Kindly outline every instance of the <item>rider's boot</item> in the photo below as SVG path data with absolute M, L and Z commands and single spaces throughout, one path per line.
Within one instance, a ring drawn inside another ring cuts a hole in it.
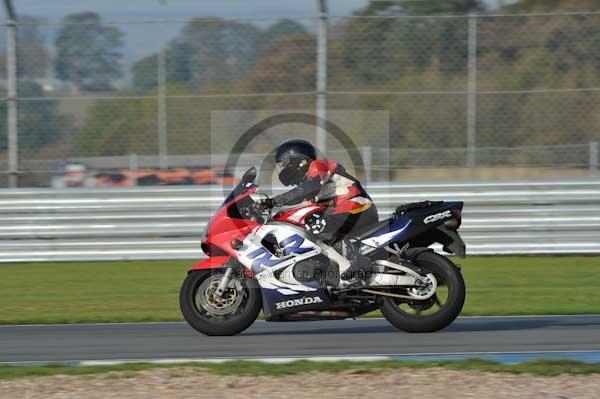
M 343 289 L 364 287 L 368 284 L 368 280 L 373 270 L 371 260 L 365 255 L 361 254 L 357 244 L 347 239 L 342 239 L 334 244 L 334 247 L 337 251 L 348 259 L 350 263 L 350 267 L 340 274 L 339 288 Z

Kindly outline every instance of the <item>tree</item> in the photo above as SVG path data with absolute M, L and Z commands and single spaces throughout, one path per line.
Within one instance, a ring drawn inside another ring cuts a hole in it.
M 123 34 L 119 29 L 103 25 L 98 14 L 91 12 L 85 12 L 67 15 L 63 21 L 64 26 L 58 33 L 55 41 L 56 53 L 55 69 L 57 78 L 72 82 L 77 90 L 101 91 L 112 89 L 114 80 L 122 77 L 121 64 L 122 55 L 120 52 Z
M 38 27 L 40 20 L 34 17 L 24 15 L 19 17 L 19 23 L 17 29 L 17 73 L 19 78 L 35 78 L 44 77 L 48 71 L 49 63 L 49 57 L 48 50 L 44 43 L 44 39 Z M 5 54 L 0 54 L 0 74 L 6 77 L 6 58 Z
M 357 11 L 355 14 L 364 16 L 371 15 L 391 15 L 395 14 L 418 15 L 455 14 L 465 14 L 470 12 L 483 11 L 485 7 L 483 0 L 446 0 L 442 1 L 436 0 L 420 0 L 418 1 L 408 1 L 400 3 L 396 1 L 382 1 L 372 2 L 367 6 Z
M 434 0 L 423 0 L 416 2 L 407 2 L 405 8 L 406 6 L 407 13 L 415 15 L 425 15 L 448 14 L 467 14 L 473 12 L 479 12 L 485 10 L 484 2 L 480 0 L 448 0 L 444 1 Z
M 507 11 L 511 11 L 516 13 L 531 12 L 541 12 L 556 11 L 560 10 L 565 11 L 575 11 L 598 10 L 600 7 L 600 0 L 521 0 L 504 7 Z
M 596 93 L 576 90 L 597 87 L 600 83 L 600 28 L 595 15 L 575 15 L 527 17 L 523 16 L 484 20 L 479 25 L 479 70 L 479 89 L 486 91 L 524 91 L 522 94 L 491 96 L 478 103 L 478 142 L 484 146 L 497 146 L 583 144 L 598 138 L 597 128 L 600 103 Z M 589 10 L 600 7 L 600 0 L 523 0 L 505 7 L 504 11 L 517 13 Z M 542 95 L 526 91 L 560 89 L 566 92 Z
M 39 150 L 44 146 L 55 141 L 67 128 L 65 118 L 59 114 L 58 107 L 58 101 L 54 100 L 42 100 L 40 101 L 23 101 L 19 103 L 18 124 L 19 147 L 21 152 L 25 151 L 30 152 Z M 20 90 L 19 94 L 23 97 L 28 97 L 43 98 L 44 94 L 41 86 L 36 83 L 23 80 L 20 84 Z M 0 102 L 0 148 L 5 149 L 7 145 L 7 123 L 6 119 L 7 111 L 6 101 Z
M 158 82 L 158 56 L 154 53 L 153 55 L 147 56 L 134 63 L 132 67 L 133 83 L 135 89 L 143 92 L 151 90 L 157 86 Z
M 176 85 L 190 85 L 192 78 L 192 70 L 190 64 L 191 57 L 190 56 L 192 49 L 187 43 L 172 43 L 165 53 L 165 71 L 167 84 Z M 135 89 L 139 91 L 148 91 L 154 89 L 158 84 L 158 54 L 153 54 L 139 60 L 132 66 L 133 84 Z
M 102 156 L 135 154 L 156 154 L 158 150 L 157 139 L 157 131 L 156 100 L 151 98 L 141 99 L 125 99 L 113 98 L 104 100 L 98 100 L 90 107 L 83 125 L 74 140 L 78 154 L 86 156 Z
M 381 84 L 395 80 L 406 74 L 416 71 L 422 72 L 433 67 L 441 73 L 463 72 L 466 67 L 467 47 L 467 25 L 464 18 L 434 18 L 384 18 L 354 19 L 338 28 L 340 41 L 340 61 L 358 81 L 352 83 Z M 462 14 L 485 9 L 481 0 L 456 0 L 448 1 L 424 0 L 417 2 L 373 2 L 355 14 L 362 16 L 382 15 L 393 16 Z
M 283 19 L 276 22 L 264 31 L 261 35 L 261 46 L 267 46 L 271 45 L 276 41 L 280 39 L 285 36 L 292 35 L 301 35 L 307 33 L 306 28 L 301 24 L 295 21 L 288 19 Z
M 288 19 L 282 19 L 264 30 L 250 24 L 213 18 L 196 19 L 188 23 L 177 37 L 169 43 L 165 51 L 166 75 L 167 82 L 172 85 L 182 85 L 191 87 L 195 90 L 217 90 L 221 88 L 234 89 L 237 82 L 243 80 L 254 71 L 257 60 L 272 53 L 272 48 L 280 39 L 291 36 L 306 35 L 306 29 L 302 24 Z M 147 91 L 155 88 L 157 84 L 158 55 L 154 54 L 138 60 L 132 67 L 133 83 L 136 90 Z
M 253 68 L 257 58 L 257 47 L 261 40 L 262 31 L 257 27 L 251 24 L 214 18 L 199 18 L 191 21 L 186 24 L 179 35 L 169 43 L 165 51 L 167 82 L 171 84 L 180 84 L 192 87 L 195 91 L 204 90 L 211 86 L 226 85 L 241 79 L 247 75 Z M 147 90 L 156 86 L 157 72 L 157 54 L 146 57 L 135 63 L 132 69 L 136 90 Z
M 198 19 L 187 24 L 184 28 L 179 39 L 175 41 L 174 46 L 176 50 L 175 57 L 181 57 L 189 66 L 189 72 L 193 86 L 200 89 L 210 85 L 226 83 L 243 77 L 253 67 L 256 60 L 256 49 L 260 35 L 260 29 L 250 24 L 218 19 Z M 192 50 L 184 56 L 183 51 Z
M 315 64 L 316 56 L 316 40 L 312 35 L 306 33 L 294 35 L 285 35 L 263 51 L 260 60 L 246 81 L 249 92 L 289 92 L 314 90 L 315 84 L 316 68 Z
M 49 63 L 49 57 L 48 50 L 44 44 L 44 40 L 40 31 L 37 25 L 40 22 L 38 18 L 27 16 L 19 16 L 19 25 L 17 29 L 17 54 L 18 60 L 17 65 L 18 77 L 31 78 L 44 77 L 48 71 Z

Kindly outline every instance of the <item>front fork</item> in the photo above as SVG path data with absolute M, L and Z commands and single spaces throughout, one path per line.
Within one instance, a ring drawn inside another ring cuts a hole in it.
M 215 292 L 215 293 L 218 297 L 222 297 L 223 294 L 228 287 L 231 281 L 234 271 L 232 267 L 226 267 L 223 275 L 219 281 L 219 283 Z
M 223 273 L 219 280 L 218 285 L 214 293 L 218 297 L 222 297 L 225 292 L 229 289 L 237 286 L 237 282 L 245 277 L 243 276 L 248 276 L 248 270 L 240 263 L 236 260 L 232 259 L 228 259 L 230 260 L 224 264 L 222 269 Z

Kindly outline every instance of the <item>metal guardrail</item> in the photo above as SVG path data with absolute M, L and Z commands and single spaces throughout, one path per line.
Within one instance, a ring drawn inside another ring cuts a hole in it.
M 0 191 L 0 262 L 110 260 L 137 259 L 191 259 L 203 257 L 199 237 L 206 222 L 222 200 L 223 190 L 219 188 L 182 186 L 122 189 L 24 189 Z M 467 244 L 467 253 L 471 255 L 514 254 L 600 254 L 600 179 L 561 181 L 504 181 L 412 184 L 396 184 L 389 186 L 371 186 L 369 190 L 380 211 L 381 217 L 389 215 L 398 204 L 426 199 L 437 200 L 465 200 L 461 232 Z

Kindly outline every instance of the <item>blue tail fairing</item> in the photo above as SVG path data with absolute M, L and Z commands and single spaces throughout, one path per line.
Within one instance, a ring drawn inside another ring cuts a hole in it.
M 378 230 L 362 238 L 362 243 L 375 248 L 381 248 L 393 242 L 406 242 L 428 231 L 433 230 L 454 216 L 450 211 L 455 210 L 462 210 L 463 202 L 437 202 L 423 207 L 423 203 L 416 203 L 414 207 L 403 208 L 401 212 L 396 212 L 393 217 Z

